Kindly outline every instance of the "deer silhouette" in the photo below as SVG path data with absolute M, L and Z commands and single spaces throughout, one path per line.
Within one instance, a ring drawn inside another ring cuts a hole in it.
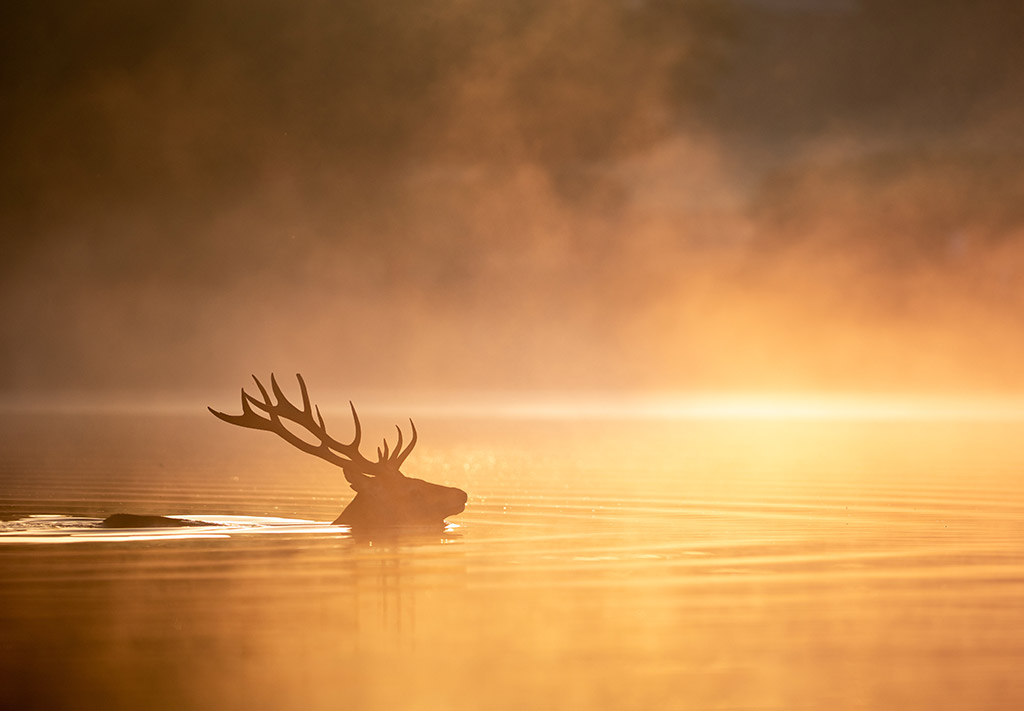
M 349 402 L 354 424 L 354 436 L 350 443 L 342 443 L 328 435 L 319 407 L 312 405 L 302 375 L 296 374 L 301 394 L 301 409 L 289 401 L 271 373 L 269 392 L 256 376 L 252 376 L 263 400 L 241 391 L 242 414 L 231 415 L 208 408 L 213 415 L 230 424 L 275 433 L 294 447 L 342 468 L 345 478 L 357 494 L 332 524 L 348 524 L 354 528 L 442 525 L 446 517 L 462 513 L 468 496 L 463 490 L 405 476 L 400 469 L 417 442 L 417 430 L 410 418 L 411 438 L 404 450 L 402 428 L 397 426 L 398 436 L 393 450 L 385 439 L 375 461 L 364 457 L 359 451 L 362 429 L 354 404 Z M 291 431 L 284 423 L 290 423 L 312 436 L 317 442 L 310 442 Z

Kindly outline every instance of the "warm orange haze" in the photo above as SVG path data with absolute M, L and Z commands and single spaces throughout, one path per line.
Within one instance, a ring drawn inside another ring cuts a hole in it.
M 0 568 L 0 708 L 457 710 L 462 709 L 1016 709 L 1024 706 L 1024 330 L 1024 8 L 1018 4 L 864 0 L 438 0 L 43 2 L 8 8 L 0 32 Z
M 6 396 L 176 392 L 220 387 L 243 374 L 293 368 L 360 401 L 348 388 L 587 391 L 776 391 L 1023 392 L 1021 303 L 1024 77 L 1020 9 L 1007 4 L 807 0 L 607 2 L 259 2 L 245 8 L 218 2 L 159 2 L 145 10 L 111 2 L 93 9 L 51 2 L 14 12 L 3 28 L 0 226 L 4 235 L 0 386 Z M 338 372 L 359 374 L 358 382 L 334 381 Z

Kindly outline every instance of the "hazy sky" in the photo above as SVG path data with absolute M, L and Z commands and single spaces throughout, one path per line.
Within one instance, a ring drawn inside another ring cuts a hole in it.
M 251 372 L 296 372 L 334 388 L 454 391 L 877 390 L 1024 390 L 1024 42 L 1024 6 L 1015 3 L 662 0 L 171 1 L 8 3 L 0 23 L 0 228 L 5 242 L 0 277 L 0 395 L 137 391 L 171 392 L 239 384 Z

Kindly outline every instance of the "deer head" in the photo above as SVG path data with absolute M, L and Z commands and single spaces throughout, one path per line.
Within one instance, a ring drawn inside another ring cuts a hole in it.
M 213 415 L 230 424 L 273 432 L 298 449 L 340 467 L 356 496 L 333 523 L 364 527 L 442 524 L 445 518 L 463 512 L 467 497 L 464 491 L 405 476 L 400 469 L 417 442 L 417 429 L 410 418 L 411 439 L 403 450 L 403 433 L 399 426 L 396 444 L 392 451 L 386 439 L 377 450 L 377 460 L 366 459 L 360 452 L 361 426 L 354 404 L 350 403 L 354 426 L 354 437 L 350 443 L 339 442 L 327 434 L 325 423 L 318 407 L 311 404 L 302 375 L 297 375 L 302 401 L 301 410 L 286 398 L 272 373 L 270 381 L 272 397 L 260 380 L 252 376 L 263 400 L 241 391 L 242 414 L 231 415 L 208 408 Z M 315 439 L 315 443 L 299 436 L 286 426 L 286 422 L 306 432 Z

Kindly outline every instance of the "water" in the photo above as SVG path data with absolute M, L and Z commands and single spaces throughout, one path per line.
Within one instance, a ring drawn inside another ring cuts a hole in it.
M 1024 424 L 1011 422 L 472 421 L 419 418 L 421 442 L 406 465 L 410 474 L 469 490 L 470 504 L 447 531 L 368 538 L 328 525 L 351 495 L 339 473 L 266 434 L 231 429 L 209 417 L 10 414 L 0 427 L 0 708 L 235 709 L 1013 709 L 1024 707 L 1024 461 Z M 138 534 L 96 531 L 89 522 L 116 511 L 201 516 L 230 526 Z M 384 434 L 387 421 L 369 421 L 367 430 Z

